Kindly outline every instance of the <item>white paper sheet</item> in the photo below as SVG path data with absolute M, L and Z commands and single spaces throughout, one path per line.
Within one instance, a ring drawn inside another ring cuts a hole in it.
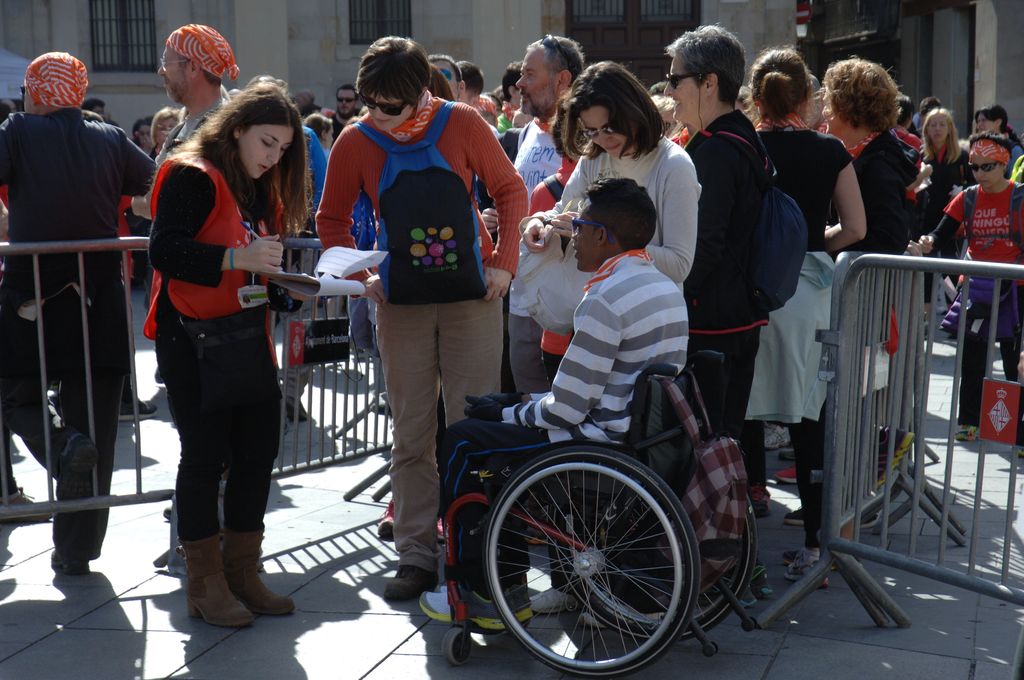
M 318 274 L 328 274 L 344 278 L 362 270 L 377 266 L 382 262 L 387 255 L 387 251 L 366 251 L 337 246 L 326 249 L 321 255 L 315 269 Z
M 352 295 L 364 295 L 365 287 L 361 282 L 335 278 L 329 275 L 317 278 L 304 274 L 279 272 L 266 277 L 281 287 L 305 297 Z

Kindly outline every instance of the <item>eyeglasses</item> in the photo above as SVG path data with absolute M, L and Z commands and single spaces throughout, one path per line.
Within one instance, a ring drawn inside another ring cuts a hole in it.
M 168 61 L 165 57 L 161 57 L 160 62 L 160 69 L 166 69 L 167 65 L 170 64 L 181 63 L 185 63 L 190 61 L 190 59 L 176 59 Z
M 578 235 L 580 230 L 581 225 L 588 225 L 597 228 L 605 229 L 607 241 L 612 244 L 616 243 L 614 237 L 610 229 L 605 225 L 601 223 L 580 218 L 573 218 L 571 222 L 572 224 L 572 234 L 574 237 Z
M 354 97 L 337 97 L 337 102 L 340 103 L 352 103 L 356 101 L 356 97 L 352 96 Z
M 544 48 L 554 50 L 560 57 L 564 66 L 564 70 L 568 70 L 573 77 L 577 76 L 580 70 L 576 65 L 576 60 L 570 57 L 570 54 L 557 38 L 550 34 L 544 36 L 540 42 Z
M 592 140 L 600 134 L 610 135 L 619 134 L 616 130 L 606 124 L 605 126 L 597 129 L 582 127 L 580 130 L 580 134 L 588 140 Z
M 670 73 L 665 75 L 665 78 L 673 89 L 677 88 L 682 81 L 689 78 L 695 78 L 699 80 L 703 78 L 705 74 L 699 73 L 694 73 L 672 74 Z
M 400 115 L 408 105 L 404 102 L 397 104 L 382 104 L 373 99 L 359 93 L 359 98 L 366 107 L 371 110 L 379 109 L 384 115 L 395 116 Z
M 989 163 L 977 164 L 968 164 L 968 166 L 972 172 L 976 172 L 980 171 L 985 172 L 989 172 L 996 168 L 999 164 L 995 162 L 987 162 Z

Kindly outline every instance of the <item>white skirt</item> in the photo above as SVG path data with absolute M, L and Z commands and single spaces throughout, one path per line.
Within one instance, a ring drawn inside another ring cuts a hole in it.
M 826 254 L 819 251 L 806 254 L 795 294 L 782 308 L 771 313 L 768 325 L 762 329 L 746 419 L 796 423 L 804 419 L 817 420 L 826 396 L 826 383 L 817 380 L 822 349 L 815 338 L 817 329 L 828 329 L 830 323 L 831 297 L 834 261 Z

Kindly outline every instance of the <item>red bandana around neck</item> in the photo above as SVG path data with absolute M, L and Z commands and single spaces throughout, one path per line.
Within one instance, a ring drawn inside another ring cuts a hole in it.
M 583 290 L 586 292 L 594 285 L 610 277 L 614 272 L 617 265 L 628 257 L 634 257 L 648 261 L 652 261 L 650 254 L 644 249 L 635 249 L 633 250 L 625 251 L 617 255 L 606 260 L 599 268 L 594 275 L 585 285 Z
M 398 141 L 404 143 L 410 141 L 424 131 L 430 124 L 434 116 L 444 102 L 444 100 L 432 97 L 429 91 L 425 89 L 416 105 L 414 113 L 405 121 L 394 129 L 384 131 Z
M 779 120 L 771 119 L 766 117 L 761 119 L 756 128 L 757 131 L 769 131 L 775 129 L 788 129 L 797 130 L 808 129 L 802 118 L 797 113 L 793 112 Z
M 847 146 L 847 150 L 854 159 L 857 159 L 868 145 L 878 137 L 882 133 L 878 132 L 873 132 L 852 146 Z

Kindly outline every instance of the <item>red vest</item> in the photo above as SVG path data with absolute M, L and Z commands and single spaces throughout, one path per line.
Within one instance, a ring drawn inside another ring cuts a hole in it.
M 222 173 L 205 159 L 182 160 L 176 159 L 164 163 L 159 170 L 152 192 L 152 210 L 155 217 L 160 190 L 172 166 L 186 164 L 200 169 L 208 175 L 214 184 L 215 196 L 214 207 L 194 239 L 198 242 L 235 248 L 247 246 L 252 239 L 252 233 L 245 225 L 237 203 Z M 250 273 L 240 270 L 222 271 L 220 284 L 213 288 L 171 278 L 167 284 L 168 295 L 174 307 L 183 315 L 197 319 L 219 318 L 242 310 L 238 297 L 238 289 L 249 284 Z M 151 304 L 144 327 L 144 333 L 147 338 L 155 339 L 157 326 L 156 319 L 157 302 L 162 285 L 162 274 L 155 270 L 153 280 Z M 261 224 L 256 226 L 260 231 L 260 235 L 266 235 L 265 226 Z

